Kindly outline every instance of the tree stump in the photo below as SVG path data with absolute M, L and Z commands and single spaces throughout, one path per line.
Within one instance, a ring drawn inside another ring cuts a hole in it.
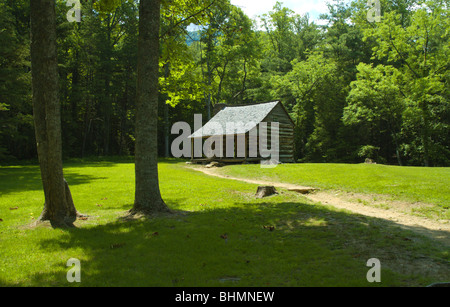
M 261 186 L 259 187 L 258 187 L 256 195 L 255 195 L 258 199 L 270 196 L 278 193 L 275 188 L 274 186 Z

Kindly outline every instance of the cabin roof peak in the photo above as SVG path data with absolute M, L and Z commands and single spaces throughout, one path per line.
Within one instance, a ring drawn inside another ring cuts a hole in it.
M 254 128 L 265 119 L 274 108 L 281 102 L 279 101 L 274 101 L 270 102 L 240 105 L 222 105 L 223 109 L 216 114 L 213 118 L 200 129 L 193 133 L 189 138 L 199 138 L 223 135 L 245 134 Z

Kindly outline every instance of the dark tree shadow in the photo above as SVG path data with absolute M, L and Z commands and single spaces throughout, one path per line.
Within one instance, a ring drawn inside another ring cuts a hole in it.
M 437 257 L 442 247 L 421 236 L 399 228 L 394 222 L 343 212 L 330 211 L 324 207 L 295 202 L 277 203 L 269 200 L 263 203 L 239 203 L 230 208 L 207 208 L 194 212 L 175 210 L 175 214 L 153 218 L 127 219 L 120 217 L 114 222 L 103 225 L 91 226 L 88 221 L 79 221 L 78 228 L 65 230 L 65 235 L 58 239 L 43 239 L 39 242 L 42 251 L 51 253 L 55 250 L 61 251 L 59 273 L 44 272 L 29 277 L 32 285 L 72 286 L 66 281 L 66 261 L 70 258 L 81 258 L 82 282 L 78 286 L 287 286 L 375 286 L 367 283 L 366 276 L 367 270 L 366 263 L 369 258 L 379 258 L 383 265 L 384 286 L 425 286 L 429 283 L 450 280 L 448 263 Z M 167 201 L 172 208 L 180 199 Z M 23 281 L 28 286 L 30 281 Z
M 16 193 L 24 191 L 43 190 L 40 170 L 38 166 L 21 166 L 23 167 L 0 168 L 0 195 L 5 195 L 11 193 Z M 65 172 L 64 176 L 70 186 L 89 183 L 94 180 L 105 179 L 104 177 L 81 174 L 76 172 L 71 171 L 69 172 Z
M 11 193 L 15 193 L 23 191 L 42 190 L 42 184 L 39 166 L 37 165 L 24 165 L 22 166 L 0 167 L 0 195 L 5 195 Z M 98 159 L 100 160 L 90 160 L 80 163 L 81 159 L 74 159 L 70 160 L 64 164 L 64 175 L 70 186 L 75 185 L 85 184 L 95 180 L 106 179 L 105 177 L 88 175 L 82 174 L 78 172 L 74 172 L 71 168 L 98 167 L 112 167 L 118 164 L 127 164 L 134 163 L 134 161 L 127 157 L 117 160 L 117 158 L 112 158 L 109 160 L 104 160 L 105 156 Z M 164 158 L 159 161 L 164 164 L 178 164 L 186 161 L 177 159 Z

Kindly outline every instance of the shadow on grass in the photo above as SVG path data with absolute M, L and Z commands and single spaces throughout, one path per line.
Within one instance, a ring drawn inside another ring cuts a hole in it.
M 424 238 L 395 227 L 395 223 L 363 216 L 329 210 L 325 207 L 294 202 L 278 203 L 269 201 L 262 203 L 238 203 L 230 208 L 207 208 L 194 212 L 176 211 L 174 215 L 145 219 L 128 220 L 121 218 L 104 225 L 89 224 L 90 220 L 78 222 L 79 228 L 67 230 L 61 235 L 51 239 L 45 238 L 39 242 L 41 256 L 54 258 L 54 270 L 36 271 L 28 281 L 14 285 L 53 286 L 73 286 L 66 281 L 66 261 L 70 258 L 78 258 L 81 262 L 81 286 L 314 286 L 397 286 L 424 285 L 449 278 L 448 263 L 438 258 L 440 251 Z M 383 266 L 382 284 L 369 284 L 366 279 L 367 270 L 366 263 L 369 258 L 379 258 Z M 178 200 L 169 200 L 168 204 L 174 205 Z
M 24 165 L 22 166 L 12 166 L 0 167 L 0 195 L 4 194 L 20 192 L 23 191 L 38 190 L 42 190 L 42 183 L 39 165 Z M 97 167 L 101 168 L 106 167 L 111 167 L 123 163 L 128 164 L 131 162 L 127 159 L 123 158 L 124 159 L 115 161 L 112 159 L 109 161 L 101 160 L 97 161 L 93 160 L 84 161 L 72 160 L 64 164 L 64 175 L 70 186 L 88 183 L 94 180 L 103 179 L 107 179 L 104 177 L 81 174 L 78 172 L 73 172 L 71 168 Z M 178 159 L 160 159 L 160 164 L 178 164 L 185 161 Z
M 11 193 L 16 193 L 26 191 L 39 190 L 43 190 L 39 166 L 23 166 L 21 167 L 14 167 L 0 168 L 0 195 L 5 195 Z M 84 184 L 88 183 L 94 180 L 105 179 L 104 177 L 101 177 L 83 174 L 72 172 L 65 172 L 64 176 L 70 186 Z

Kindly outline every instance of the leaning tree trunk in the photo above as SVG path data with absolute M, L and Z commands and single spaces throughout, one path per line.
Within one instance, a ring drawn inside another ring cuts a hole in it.
M 31 0 L 31 55 L 34 121 L 38 155 L 45 198 L 44 208 L 39 220 L 49 220 L 53 227 L 64 227 L 71 226 L 77 215 L 67 183 L 63 177 L 62 156 L 61 121 L 60 107 L 58 95 L 58 76 L 56 34 L 55 0 Z
M 137 96 L 135 138 L 136 136 L 135 155 L 135 202 L 131 213 L 143 213 L 148 214 L 169 211 L 161 196 L 158 177 L 158 162 L 157 137 L 159 81 L 159 40 L 160 18 L 160 0 L 141 0 L 139 11 L 138 67 L 137 78 Z

